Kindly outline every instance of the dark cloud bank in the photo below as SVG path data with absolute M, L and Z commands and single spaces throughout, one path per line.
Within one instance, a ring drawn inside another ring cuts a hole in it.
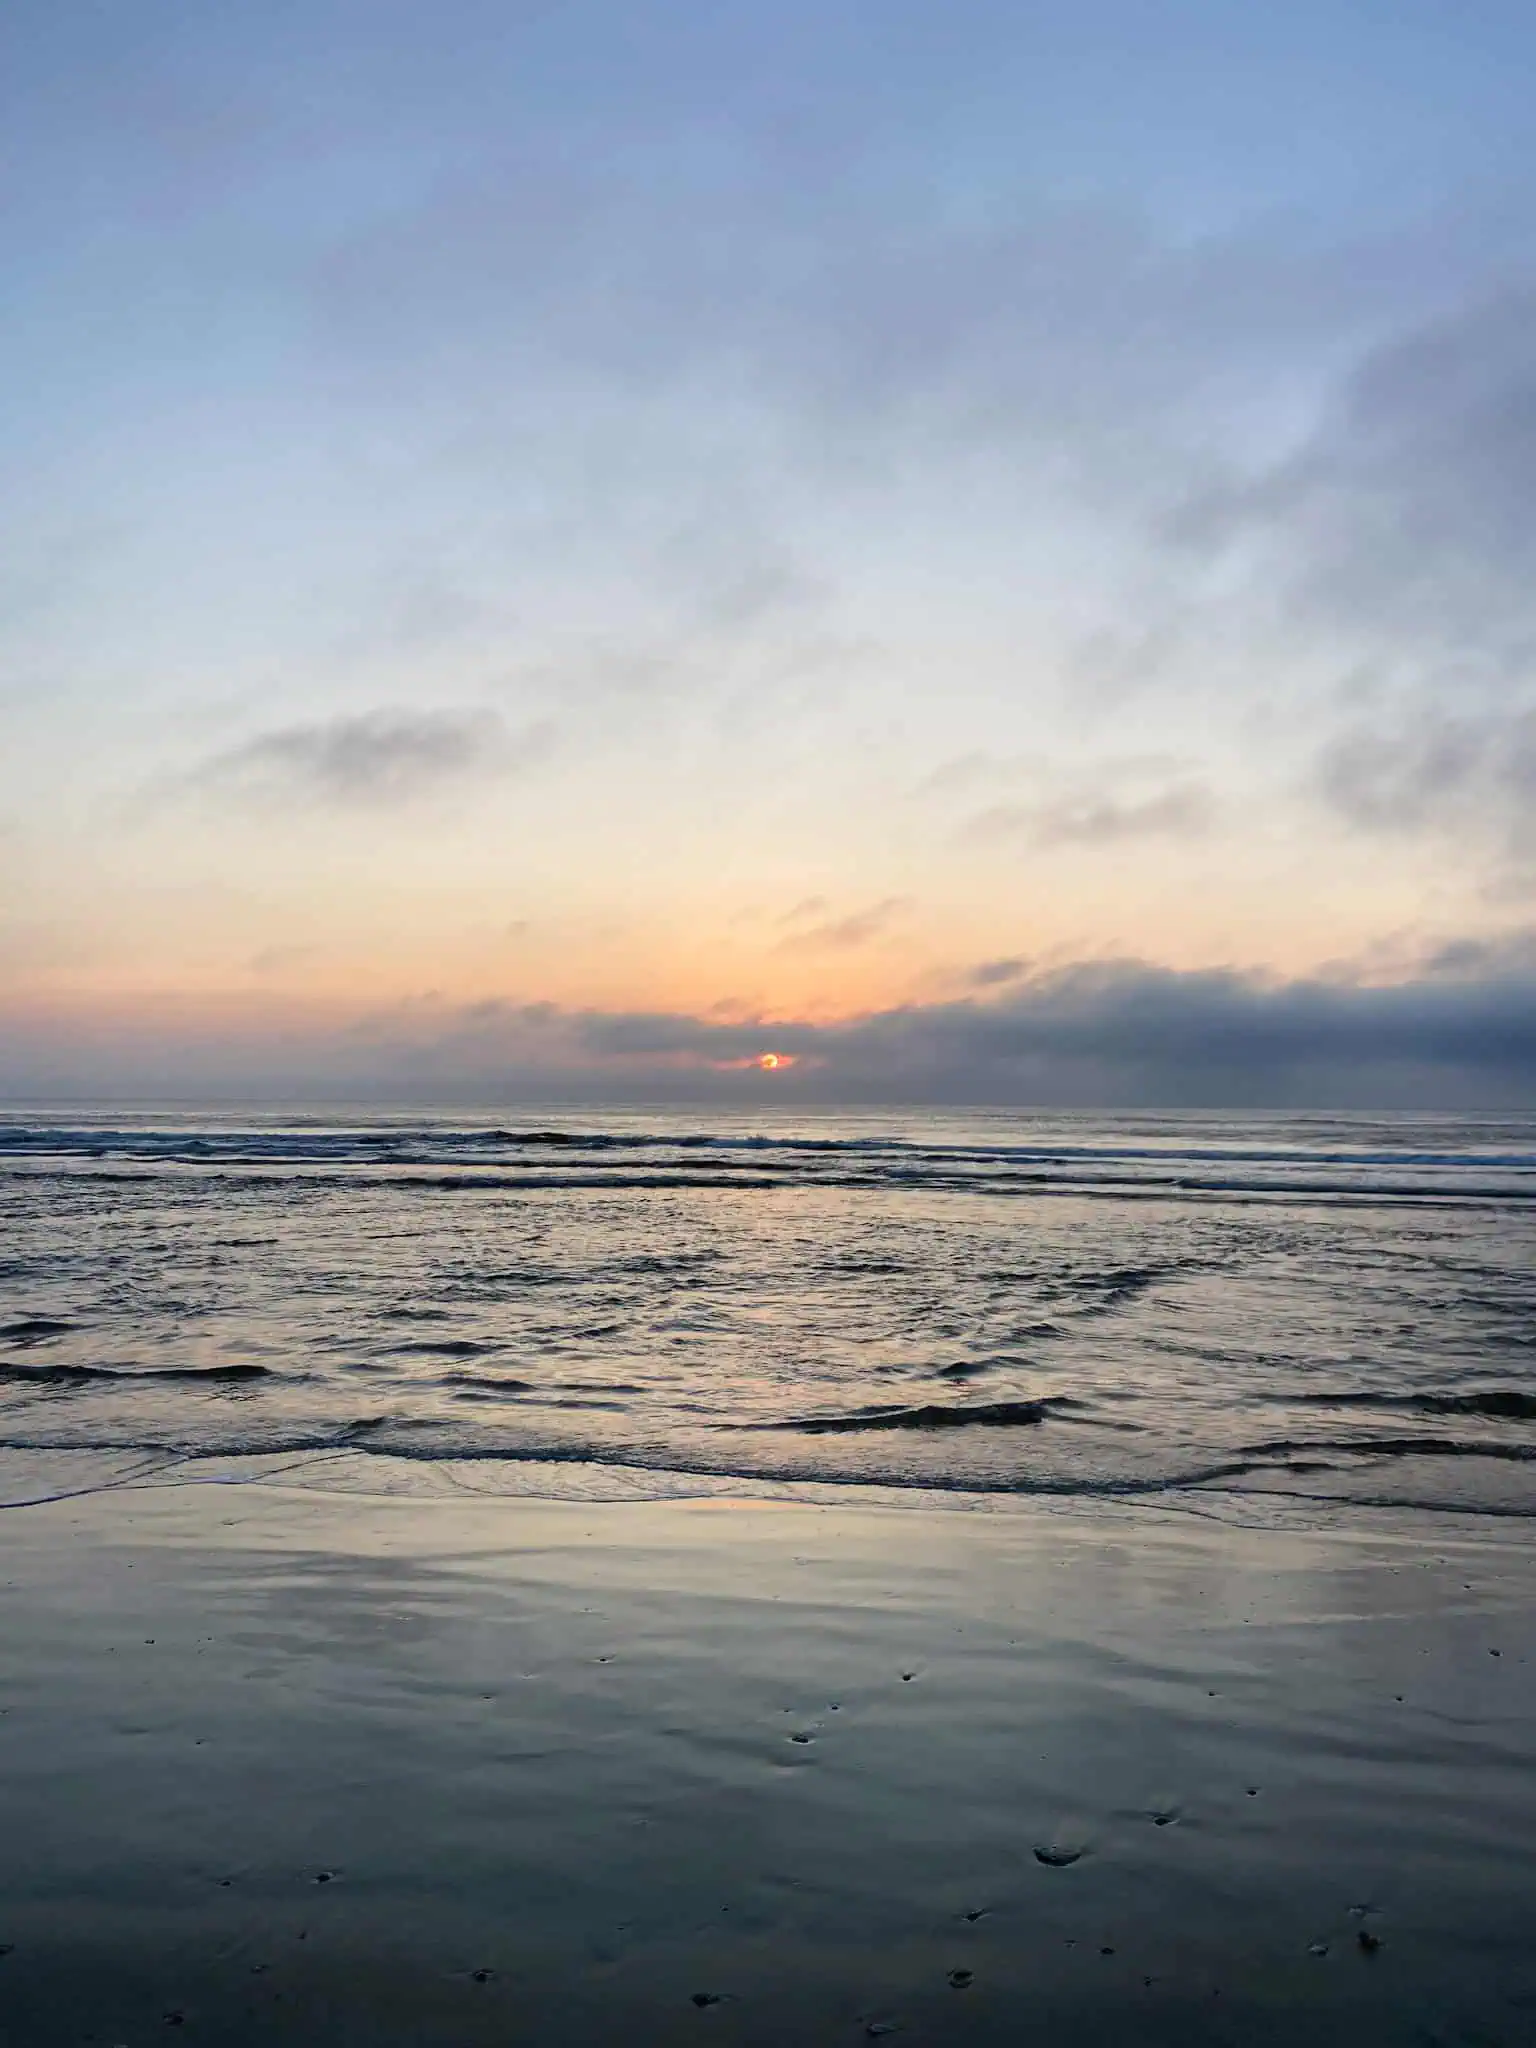
M 345 1032 L 291 1033 L 279 1047 L 270 1036 L 122 1033 L 71 1046 L 67 1032 L 0 1034 L 0 1087 L 13 1096 L 66 1093 L 505 1103 L 517 1101 L 964 1104 L 1117 1107 L 1536 1108 L 1536 950 L 1527 936 L 1501 946 L 1477 941 L 1443 947 L 1414 980 L 1384 987 L 1320 979 L 1277 982 L 1229 971 L 1183 973 L 1138 963 L 1094 963 L 1022 976 L 1000 997 L 903 1006 L 838 1024 L 714 1022 L 683 1014 L 593 1011 L 493 1000 L 456 1008 L 430 999 L 365 1018 Z M 769 1077 L 730 1066 L 767 1049 L 798 1056 L 796 1068 Z
M 896 1008 L 842 1025 L 717 1026 L 686 1017 L 562 1014 L 556 1027 L 580 1047 L 603 1058 L 730 1060 L 770 1046 L 807 1062 L 789 1081 L 794 1093 L 812 1099 L 1111 1105 L 1396 1105 L 1536 1102 L 1536 973 L 1496 973 L 1469 980 L 1446 972 L 1389 988 L 1313 981 L 1273 983 L 1231 972 L 1183 973 L 1134 963 L 1081 965 L 1027 980 L 1001 1001 L 966 1000 Z

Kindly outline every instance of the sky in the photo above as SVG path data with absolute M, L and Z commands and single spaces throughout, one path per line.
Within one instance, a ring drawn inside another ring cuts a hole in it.
M 1536 1104 L 1536 158 L 1528 145 L 1536 18 L 1527 0 L 775 0 L 273 0 L 245 9 L 160 0 L 10 0 L 0 36 L 0 1097 L 885 1101 L 1500 1107 Z

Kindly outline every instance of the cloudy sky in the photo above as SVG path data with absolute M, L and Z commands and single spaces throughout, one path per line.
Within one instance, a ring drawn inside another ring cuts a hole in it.
M 711 0 L 266 0 L 262 6 L 12 0 L 0 25 L 0 1093 L 779 1099 L 1505 1103 L 1536 1100 L 1536 162 L 1528 144 L 1536 23 L 1529 0 Z

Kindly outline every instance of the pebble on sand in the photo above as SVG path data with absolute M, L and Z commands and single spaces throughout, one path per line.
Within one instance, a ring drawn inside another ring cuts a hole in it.
M 959 1968 L 949 1971 L 948 1980 L 951 1989 L 962 1990 L 970 1987 L 974 1980 L 974 1973 L 968 1969 Z
M 1067 1867 L 1080 1860 L 1083 1853 L 1081 1849 L 1069 1848 L 1056 1845 L 1037 1845 L 1034 1850 L 1035 1859 L 1046 1867 L 1061 1868 Z

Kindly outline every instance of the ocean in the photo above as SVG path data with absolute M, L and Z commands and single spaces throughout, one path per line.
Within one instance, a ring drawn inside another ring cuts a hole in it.
M 0 1503 L 16 1504 L 142 1483 L 257 1481 L 375 1493 L 492 1493 L 600 1500 L 866 1488 L 872 1500 L 980 1507 L 1018 1497 L 1146 1499 L 1249 1520 L 1380 1507 L 1504 1516 L 1536 1513 L 1536 1118 L 980 1113 L 221 1113 L 22 1111 L 0 1117 Z

